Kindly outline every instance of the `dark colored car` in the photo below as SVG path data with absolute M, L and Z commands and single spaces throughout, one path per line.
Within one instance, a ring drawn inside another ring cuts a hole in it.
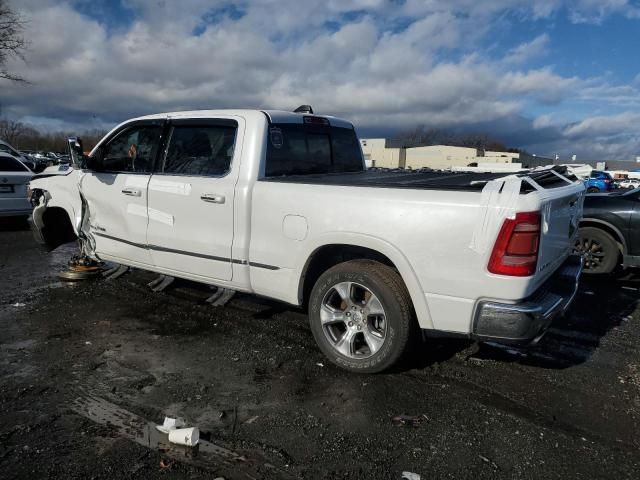
M 579 237 L 574 250 L 583 256 L 585 263 L 584 272 L 597 274 L 610 273 L 620 266 L 627 267 L 640 267 L 640 188 L 629 191 L 590 195 L 585 196 L 583 217 L 579 226 Z
M 585 186 L 587 190 L 587 193 L 598 193 L 611 191 L 614 187 L 613 179 L 609 173 L 601 171 L 593 170 L 590 175 L 590 177 L 585 182 Z

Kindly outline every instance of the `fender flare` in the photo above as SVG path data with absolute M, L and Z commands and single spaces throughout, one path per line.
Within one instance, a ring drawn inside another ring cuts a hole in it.
M 615 232 L 619 239 L 622 246 L 622 254 L 626 256 L 627 250 L 628 251 L 626 239 L 620 230 L 612 224 L 606 221 L 594 218 L 588 217 L 584 217 L 580 220 L 579 225 L 581 225 L 584 223 L 594 223 L 602 225 L 610 229 Z
M 307 242 L 305 250 L 301 255 L 301 261 L 297 262 L 292 278 L 297 282 L 294 286 L 297 298 L 304 279 L 304 274 L 309 261 L 317 251 L 323 247 L 334 245 L 348 245 L 356 247 L 364 247 L 377 252 L 385 256 L 394 264 L 406 286 L 412 301 L 418 322 L 422 329 L 433 329 L 434 327 L 428 306 L 427 300 L 416 273 L 408 260 L 400 250 L 385 240 L 371 235 L 353 232 L 343 232 L 328 232 L 314 238 Z

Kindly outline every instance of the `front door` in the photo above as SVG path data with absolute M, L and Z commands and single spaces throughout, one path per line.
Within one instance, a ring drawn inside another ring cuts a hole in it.
M 162 122 L 137 122 L 119 131 L 101 147 L 98 153 L 102 159 L 98 171 L 85 173 L 80 182 L 80 188 L 89 215 L 90 235 L 95 243 L 95 250 L 98 255 L 109 256 L 112 260 L 144 265 L 152 265 L 152 260 L 146 244 L 146 234 L 148 221 L 147 208 L 147 189 L 161 140 Z
M 187 273 L 195 279 L 228 281 L 232 279 L 232 248 L 234 228 L 234 193 L 239 170 L 240 150 L 237 146 L 242 145 L 243 119 L 221 118 L 211 119 L 171 120 L 167 146 L 156 172 L 151 178 L 148 188 L 148 223 L 147 239 L 154 264 L 164 270 Z

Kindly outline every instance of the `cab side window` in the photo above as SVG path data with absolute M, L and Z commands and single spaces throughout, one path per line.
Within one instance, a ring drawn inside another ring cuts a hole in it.
M 108 144 L 104 149 L 102 164 L 102 170 L 107 172 L 124 173 L 151 173 L 159 146 L 161 133 L 161 127 L 157 126 L 140 126 L 127 129 L 119 134 L 112 140 Z
M 206 125 L 202 126 L 186 125 L 173 127 L 171 133 L 163 170 L 164 174 L 195 176 L 223 176 L 229 171 L 233 155 L 236 135 L 236 127 L 224 125 Z

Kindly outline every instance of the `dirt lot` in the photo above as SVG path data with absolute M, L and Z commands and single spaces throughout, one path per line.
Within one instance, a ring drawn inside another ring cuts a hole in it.
M 417 472 L 424 478 L 636 478 L 640 469 L 640 275 L 615 280 L 585 281 L 570 317 L 558 321 L 536 349 L 524 351 L 461 341 L 428 341 L 405 367 L 394 373 L 371 376 L 350 375 L 328 365 L 315 346 L 304 313 L 289 306 L 239 294 L 225 309 L 202 304 L 206 292 L 194 285 L 180 282 L 163 293 L 152 293 L 146 284 L 155 276 L 138 270 L 112 281 L 101 280 L 72 284 L 58 282 L 56 275 L 74 251 L 73 245 L 48 255 L 40 252 L 22 222 L 0 222 L 0 474 L 1 478 L 167 478 L 285 478 L 400 479 L 403 471 Z M 159 423 L 165 414 L 181 415 L 200 428 L 204 441 L 198 452 L 169 448 L 148 422 Z

